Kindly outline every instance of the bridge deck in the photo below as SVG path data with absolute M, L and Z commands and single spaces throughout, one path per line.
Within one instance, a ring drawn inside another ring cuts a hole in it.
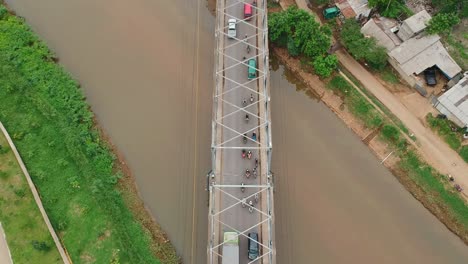
M 259 0 L 250 19 L 244 19 L 244 4 L 250 2 L 239 0 L 218 0 L 216 22 L 215 86 L 214 95 L 212 147 L 213 159 L 213 169 L 209 179 L 210 198 L 208 263 L 222 263 L 223 233 L 232 231 L 239 232 L 240 263 L 275 263 L 273 221 L 274 223 L 272 178 L 270 174 L 271 136 L 269 101 L 269 75 L 266 0 Z M 259 234 L 259 257 L 255 260 L 249 260 L 247 254 L 248 233 L 255 232 Z M 227 30 L 228 19 L 236 19 L 237 37 L 228 39 Z M 248 62 L 251 58 L 256 61 L 256 78 L 248 79 Z M 242 158 L 242 150 L 252 151 L 252 159 Z M 246 168 L 251 172 L 250 178 L 245 176 Z M 250 200 L 253 205 L 250 213 L 249 206 Z M 247 143 L 242 139 L 247 133 Z M 257 171 L 257 178 L 253 172 L 255 167 Z M 258 168 L 254 159 L 259 159 Z M 240 190 L 243 183 L 246 191 Z M 250 121 L 244 120 L 247 114 Z M 257 138 L 252 138 L 255 131 Z M 248 101 L 244 106 L 243 100 Z M 249 101 L 253 96 L 253 102 Z

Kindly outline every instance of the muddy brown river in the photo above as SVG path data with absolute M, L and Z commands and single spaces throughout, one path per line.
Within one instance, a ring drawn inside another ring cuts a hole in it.
M 208 11 L 204 0 L 173 0 L 169 1 L 77 0 L 73 1 L 51 0 L 9 0 L 9 5 L 20 15 L 24 17 L 57 54 L 61 62 L 81 83 L 85 93 L 102 126 L 125 157 L 135 177 L 142 197 L 151 213 L 167 233 L 186 263 L 206 263 L 207 212 L 204 176 L 210 167 L 211 113 L 214 19 Z M 276 185 L 276 234 L 278 263 L 468 263 L 468 248 L 407 193 L 352 132 L 323 105 L 305 94 L 287 80 L 293 81 L 279 66 L 271 75 L 274 156 L 273 163 Z

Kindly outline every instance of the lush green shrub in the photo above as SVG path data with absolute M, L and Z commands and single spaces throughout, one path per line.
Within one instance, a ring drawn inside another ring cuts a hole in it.
M 426 30 L 429 34 L 448 33 L 451 31 L 452 27 L 460 23 L 460 19 L 458 17 L 455 13 L 439 13 L 430 19 L 427 27 Z
M 345 22 L 340 33 L 340 37 L 343 44 L 355 59 L 359 60 L 363 59 L 368 63 L 370 67 L 376 70 L 380 70 L 384 69 L 387 64 L 387 54 L 385 48 L 377 45 L 375 38 L 366 38 L 360 31 L 360 27 L 358 23 L 353 19 L 349 19 L 345 21 Z
M 51 247 L 49 244 L 43 241 L 38 241 L 34 240 L 30 243 L 32 243 L 33 248 L 39 251 L 43 251 L 46 252 L 50 251 Z
M 344 78 L 340 76 L 335 76 L 337 77 L 333 77 L 327 85 L 327 87 L 333 90 L 338 91 L 341 95 L 346 96 L 350 94 L 350 92 L 353 88 Z
M 392 125 L 384 125 L 382 129 L 382 137 L 385 139 L 390 141 L 391 142 L 395 143 L 399 140 L 400 134 L 400 132 L 397 127 L 396 127 Z
M 316 57 L 312 64 L 313 64 L 314 69 L 315 73 L 321 77 L 329 77 L 336 68 L 338 64 L 338 58 L 333 54 L 334 55 L 329 55 L 324 57 L 322 56 Z
M 432 0 L 432 3 L 440 13 L 453 13 L 455 12 L 459 17 L 464 18 L 468 17 L 468 2 L 463 0 Z
M 334 57 L 330 58 L 326 58 L 326 53 L 330 46 L 332 31 L 328 25 L 321 26 L 314 17 L 304 10 L 293 6 L 281 12 L 271 14 L 268 21 L 269 31 L 269 38 L 271 42 L 283 47 L 287 47 L 289 53 L 293 56 L 304 55 L 310 60 L 314 61 L 318 58 L 317 65 L 319 69 L 318 74 L 322 76 L 328 76 L 332 73 L 327 73 L 333 68 L 334 61 Z

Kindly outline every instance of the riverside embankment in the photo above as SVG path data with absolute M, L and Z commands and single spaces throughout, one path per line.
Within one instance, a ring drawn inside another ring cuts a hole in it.
M 16 0 L 12 5 L 19 14 L 25 17 L 57 53 L 61 63 L 78 78 L 101 124 L 128 162 L 147 206 L 166 231 L 186 263 L 206 263 L 206 211 L 205 174 L 210 165 L 209 147 L 210 143 L 211 99 L 213 50 L 212 39 L 213 18 L 204 7 L 204 1 L 160 1 L 135 1 L 130 5 L 122 0 L 97 2 L 89 0 L 70 2 L 54 0 L 33 1 L 29 0 Z M 281 70 L 271 72 L 273 118 L 274 170 L 276 182 L 276 215 L 278 263 L 309 263 L 311 258 L 320 263 L 465 263 L 467 259 L 465 246 L 408 194 L 350 130 L 324 106 L 295 91 Z

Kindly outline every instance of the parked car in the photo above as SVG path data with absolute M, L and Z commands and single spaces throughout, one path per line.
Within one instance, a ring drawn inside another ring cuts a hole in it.
M 248 234 L 249 239 L 248 240 L 248 257 L 250 260 L 254 260 L 259 257 L 259 249 L 258 238 L 258 234 L 254 232 Z
M 435 86 L 437 84 L 436 75 L 436 70 L 434 66 L 425 70 L 424 73 L 427 85 L 431 86 Z
M 228 38 L 232 38 L 231 39 L 236 37 L 237 36 L 236 25 L 236 19 L 231 18 L 231 19 L 228 20 Z
M 245 3 L 244 6 L 244 19 L 249 20 L 251 19 L 253 12 L 253 8 L 251 4 L 247 3 Z

